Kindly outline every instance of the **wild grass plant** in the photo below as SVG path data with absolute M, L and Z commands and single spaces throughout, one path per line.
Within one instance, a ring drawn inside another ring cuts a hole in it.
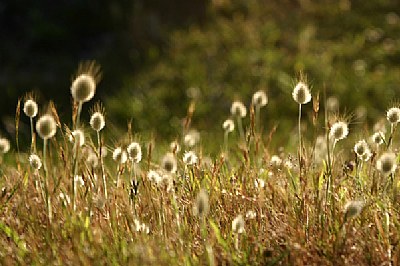
M 312 98 L 306 82 L 298 83 L 293 90 L 294 104 L 299 104 L 299 118 L 293 118 L 293 128 L 298 128 L 298 146 L 286 146 L 275 150 L 269 145 L 272 138 L 292 138 L 289 133 L 282 136 L 276 135 L 274 129 L 264 128 L 260 113 L 268 107 L 265 92 L 256 92 L 248 107 L 249 119 L 245 119 L 247 111 L 244 102 L 232 103 L 231 115 L 237 120 L 229 119 L 222 123 L 220 138 L 211 140 L 220 151 L 213 155 L 190 120 L 196 108 L 191 103 L 180 134 L 174 139 L 155 140 L 128 129 L 127 134 L 115 140 L 106 139 L 107 126 L 104 107 L 94 107 L 89 121 L 80 120 L 83 102 L 89 105 L 94 92 L 78 99 L 74 79 L 71 91 L 74 100 L 72 121 L 60 122 L 54 104 L 48 110 L 38 103 L 39 113 L 43 114 L 36 123 L 36 132 L 32 129 L 32 144 L 16 150 L 5 137 L 0 138 L 1 177 L 0 182 L 0 264 L 5 265 L 15 264 L 152 265 L 389 265 L 399 265 L 399 213 L 398 140 L 395 129 L 397 124 L 388 110 L 387 122 L 390 132 L 385 134 L 386 126 L 374 132 L 354 126 L 348 120 L 326 108 L 326 101 L 320 103 L 316 91 Z M 93 88 L 98 83 L 86 76 L 87 82 L 81 88 Z M 43 139 L 43 149 L 36 148 L 36 133 Z M 37 112 L 23 111 L 32 124 Z M 311 134 L 304 134 L 304 128 L 316 134 L 313 138 Z M 313 98 L 313 108 L 305 106 Z M 32 106 L 28 99 L 23 107 Z M 84 129 L 87 122 L 92 129 Z

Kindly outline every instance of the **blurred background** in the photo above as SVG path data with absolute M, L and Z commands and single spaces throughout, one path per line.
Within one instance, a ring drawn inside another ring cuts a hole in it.
M 299 71 L 303 71 L 308 77 L 314 95 L 326 88 L 328 96 L 337 96 L 340 113 L 354 113 L 353 122 L 372 125 L 400 95 L 400 2 L 393 0 L 323 0 L 319 1 L 301 0 L 111 0 L 91 1 L 87 0 L 32 1 L 0 0 L 0 115 L 0 133 L 11 138 L 14 136 L 14 119 L 18 98 L 34 90 L 41 105 L 53 99 L 64 122 L 70 124 L 71 110 L 70 83 L 80 61 L 95 60 L 102 65 L 103 75 L 94 100 L 84 106 L 88 111 L 98 99 L 105 104 L 108 122 L 115 128 L 126 129 L 127 121 L 132 121 L 134 131 L 151 133 L 172 138 L 181 133 L 182 120 L 191 101 L 197 102 L 192 126 L 206 132 L 221 131 L 221 124 L 230 115 L 229 111 L 232 100 L 241 100 L 248 106 L 253 93 L 260 89 L 267 91 L 269 103 L 262 113 L 262 121 L 266 132 L 276 124 L 281 132 L 295 130 L 298 107 L 290 96 Z M 21 134 L 29 137 L 29 120 L 22 116 Z M 305 116 L 311 120 L 312 103 L 304 108 Z M 86 111 L 86 120 L 90 117 Z

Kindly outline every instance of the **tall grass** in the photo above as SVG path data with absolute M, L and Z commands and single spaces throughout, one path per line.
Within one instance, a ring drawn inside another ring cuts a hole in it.
M 185 147 L 185 135 L 178 136 L 172 146 L 169 139 L 156 141 L 135 131 L 145 149 L 139 151 L 139 143 L 132 144 L 131 132 L 117 140 L 101 139 L 100 130 L 84 131 L 86 140 L 80 149 L 81 156 L 76 156 L 76 146 L 62 140 L 67 134 L 63 131 L 47 145 L 48 139 L 44 140 L 43 155 L 47 192 L 52 201 L 52 212 L 36 183 L 41 174 L 27 163 L 32 147 L 22 148 L 20 165 L 12 162 L 17 153 L 5 151 L 1 162 L 0 225 L 0 261 L 1 265 L 18 264 L 61 264 L 196 265 L 346 265 L 350 264 L 361 265 L 398 264 L 400 248 L 398 244 L 400 217 L 398 213 L 399 195 L 396 148 L 398 144 L 392 130 L 390 134 L 390 152 L 380 146 L 387 142 L 385 134 L 367 146 L 372 155 L 367 157 L 358 149 L 352 149 L 360 134 L 367 140 L 370 133 L 353 126 L 347 139 L 337 132 L 337 117 L 327 111 L 323 122 L 309 121 L 307 108 L 302 110 L 299 102 L 299 118 L 308 132 L 325 133 L 327 146 L 315 145 L 317 137 L 299 132 L 299 147 L 289 145 L 275 150 L 269 148 L 269 138 L 286 140 L 292 136 L 288 133 L 275 134 L 276 130 L 260 127 L 263 117 L 257 109 L 255 126 L 239 127 L 240 135 L 226 135 L 233 127 L 221 128 L 220 139 L 201 140 L 181 151 L 178 147 Z M 251 138 L 254 127 L 259 135 L 256 145 L 243 146 L 244 135 Z M 88 150 L 93 150 L 102 162 L 96 166 L 87 162 Z M 193 130 L 191 123 L 186 123 L 181 131 L 185 134 Z M 221 148 L 218 154 L 210 155 L 211 145 Z M 108 151 L 113 151 L 113 156 L 102 154 L 102 147 L 108 147 Z M 195 109 L 192 104 L 185 121 L 189 121 Z M 293 128 L 301 129 L 299 122 L 294 116 Z M 303 151 L 298 159 L 292 153 Z M 75 174 L 80 177 L 78 184 L 74 182 Z M 46 222 L 51 216 L 52 223 Z

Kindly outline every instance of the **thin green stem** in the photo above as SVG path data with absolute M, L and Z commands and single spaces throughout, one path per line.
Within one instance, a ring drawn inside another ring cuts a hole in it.
M 108 199 L 107 187 L 105 173 L 104 169 L 104 165 L 102 151 L 102 146 L 101 142 L 100 133 L 101 132 L 97 131 L 97 135 L 98 145 L 99 153 L 98 153 L 100 158 L 101 170 L 103 186 L 104 195 L 106 200 Z

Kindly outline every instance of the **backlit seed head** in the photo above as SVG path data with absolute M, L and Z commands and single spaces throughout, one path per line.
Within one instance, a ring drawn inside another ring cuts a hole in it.
M 349 132 L 347 123 L 343 122 L 340 121 L 335 123 L 331 126 L 330 133 L 329 132 L 330 137 L 336 141 L 346 138 Z
M 94 113 L 93 113 L 90 119 L 90 124 L 93 129 L 98 132 L 102 130 L 105 126 L 105 120 L 104 115 L 100 112 L 96 112 Z
M 247 112 L 245 105 L 242 102 L 238 101 L 234 101 L 231 106 L 231 114 L 236 117 L 242 117 L 242 118 L 246 116 Z
M 400 122 L 400 108 L 396 107 L 391 107 L 387 112 L 387 120 L 392 124 L 398 124 L 396 123 Z
M 127 148 L 127 152 L 130 160 L 134 162 L 134 163 L 138 163 L 141 161 L 142 157 L 142 152 L 140 144 L 136 142 L 132 142 Z
M 197 196 L 195 203 L 193 207 L 193 214 L 198 217 L 201 218 L 206 217 L 209 211 L 209 200 L 207 191 L 205 189 L 201 189 L 198 195 Z
M 38 155 L 34 154 L 31 154 L 29 157 L 30 166 L 35 170 L 40 170 L 41 166 L 42 168 L 42 164 L 41 160 Z
M 173 174 L 174 173 L 177 171 L 177 161 L 173 153 L 166 153 L 162 159 L 161 164 L 161 166 L 162 168 L 169 173 Z
M 242 215 L 238 215 L 232 222 L 232 232 L 236 234 L 240 234 L 244 233 L 245 230 L 244 225 L 245 227 L 245 223 Z
M 149 181 L 157 185 L 159 185 L 162 181 L 162 175 L 156 171 L 154 170 L 150 170 L 147 174 L 147 179 L 148 177 Z
M 115 161 L 120 164 L 125 164 L 128 158 L 126 151 L 121 148 L 122 147 L 117 147 L 114 151 L 112 156 L 114 161 Z
M 97 167 L 99 163 L 98 156 L 93 152 L 89 152 L 89 153 L 86 160 L 87 164 L 93 168 L 97 168 Z
M 311 95 L 309 88 L 306 83 L 305 83 L 301 81 L 297 83 L 292 93 L 292 96 L 295 101 L 299 104 L 305 104 L 311 101 L 312 96 Z
M 24 104 L 24 108 L 23 110 L 26 115 L 31 118 L 33 118 L 37 115 L 38 111 L 38 107 L 37 103 L 33 100 L 31 99 L 27 99 Z
M 361 157 L 362 160 L 366 162 L 370 160 L 373 154 L 372 153 L 370 149 L 368 148 L 365 152 Z
M 255 219 L 257 215 L 255 211 L 251 210 L 248 210 L 250 211 L 247 211 L 245 216 L 247 217 L 245 218 L 252 220 L 250 219 Z
M 69 137 L 70 142 L 75 144 L 76 145 L 80 147 L 84 145 L 85 141 L 85 136 L 83 131 L 79 129 L 75 129 L 77 130 L 72 131 L 70 136 Z
M 360 157 L 362 157 L 369 149 L 368 145 L 365 140 L 360 140 L 362 141 L 359 141 L 355 144 L 354 149 L 355 153 Z
M 80 65 L 76 77 L 73 81 L 71 87 L 71 92 L 73 99 L 77 102 L 83 103 L 91 100 L 94 96 L 96 89 L 97 82 L 99 81 L 101 75 L 100 72 L 100 66 L 96 62 L 92 61 L 93 62 L 85 62 Z
M 280 169 L 282 165 L 282 159 L 277 155 L 273 155 L 270 160 L 270 164 L 271 168 L 276 169 Z
M 380 145 L 384 143 L 385 138 L 383 132 L 379 131 L 375 133 L 374 133 L 371 138 L 372 142 L 376 144 L 376 145 Z
M 359 215 L 361 212 L 363 208 L 365 203 L 362 201 L 348 201 L 344 207 L 345 218 L 346 220 L 349 219 L 353 218 Z
M 196 154 L 192 151 L 188 151 L 184 153 L 183 158 L 183 162 L 187 165 L 192 165 L 197 164 L 198 160 L 198 158 Z
M 267 105 L 268 101 L 267 95 L 266 95 L 265 91 L 261 90 L 256 92 L 253 94 L 252 102 L 254 106 L 262 107 Z
M 200 138 L 200 134 L 197 130 L 193 129 L 192 128 L 184 137 L 184 144 L 189 147 L 193 147 L 194 146 L 199 142 Z
M 222 126 L 222 127 L 226 133 L 227 131 L 228 133 L 233 132 L 234 128 L 235 128 L 234 123 L 232 119 L 228 119 L 226 120 L 225 120 Z
M 3 154 L 7 153 L 10 149 L 10 143 L 8 139 L 4 138 L 0 138 L 0 153 Z
M 53 137 L 56 133 L 57 128 L 56 123 L 56 122 L 53 116 L 48 114 L 46 114 L 39 118 L 39 119 L 36 124 L 36 130 L 41 138 L 44 139 L 49 139 Z
M 397 166 L 396 161 L 396 156 L 394 153 L 390 152 L 385 152 L 378 160 L 376 166 L 379 171 L 384 175 L 386 176 L 392 173 L 396 170 Z

